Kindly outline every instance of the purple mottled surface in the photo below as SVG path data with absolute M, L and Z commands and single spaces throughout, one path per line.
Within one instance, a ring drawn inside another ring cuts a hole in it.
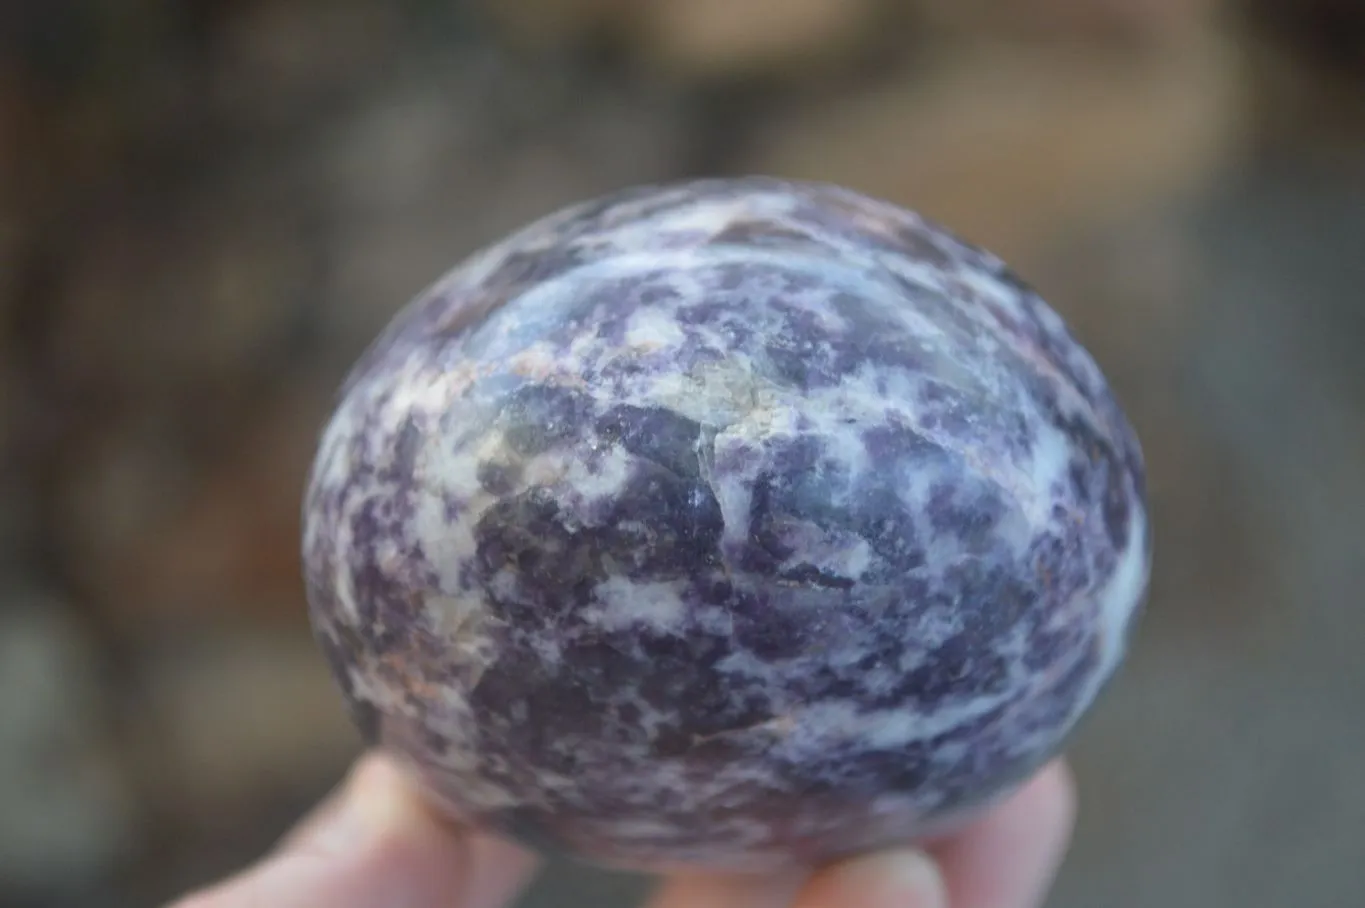
M 1042 301 L 994 259 L 900 209 L 833 187 L 750 177 L 630 190 L 557 213 L 464 262 L 403 311 L 353 371 L 321 443 L 305 504 L 305 573 L 317 633 L 364 734 L 404 757 L 432 795 L 455 814 L 607 864 L 646 868 L 688 865 L 751 869 L 825 858 L 941 830 L 1008 790 L 1053 755 L 1118 665 L 1147 584 L 1151 553 L 1139 445 L 1095 364 Z

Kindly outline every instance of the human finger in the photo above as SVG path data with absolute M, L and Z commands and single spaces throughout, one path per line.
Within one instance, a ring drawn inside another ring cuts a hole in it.
M 670 876 L 664 880 L 649 902 L 647 908 L 789 908 L 804 879 L 804 874 L 742 875 L 691 873 Z
M 898 849 L 847 860 L 822 869 L 804 886 L 793 908 L 948 908 L 947 895 L 941 875 L 931 858 L 922 851 L 910 849 Z
M 536 859 L 515 845 L 465 831 L 436 817 L 421 802 L 397 768 L 383 756 L 370 755 L 361 759 L 341 789 L 282 841 L 278 849 L 253 866 L 223 882 L 187 896 L 173 904 L 176 908 L 281 908 L 325 905 L 345 908 L 500 908 L 523 887 L 534 870 Z
M 952 908 L 1040 908 L 1064 857 L 1072 832 L 1076 810 L 1075 784 L 1068 767 L 1060 760 L 1050 764 L 1013 796 L 969 828 L 929 848 L 943 875 Z

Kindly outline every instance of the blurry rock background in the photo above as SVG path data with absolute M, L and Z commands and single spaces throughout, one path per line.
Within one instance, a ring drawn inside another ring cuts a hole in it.
M 477 246 L 556 205 L 626 184 L 707 173 L 764 172 L 837 181 L 918 208 L 1011 260 L 1070 321 L 1113 378 L 1146 443 L 1157 524 L 1157 571 L 1148 621 L 1129 669 L 1075 744 L 1084 802 L 1077 844 L 1052 901 L 1058 907 L 1359 905 L 1365 821 L 1364 471 L 1365 453 L 1365 4 L 1357 0 L 401 0 L 9 0 L 0 6 L 0 904 L 97 908 L 154 904 L 254 857 L 337 780 L 358 746 L 307 632 L 296 558 L 300 491 L 316 434 L 341 373 L 400 304 Z M 647 882 L 556 867 L 527 904 L 630 905 Z

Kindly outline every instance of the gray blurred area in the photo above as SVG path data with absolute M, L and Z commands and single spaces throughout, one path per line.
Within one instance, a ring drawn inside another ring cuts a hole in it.
M 1074 740 L 1083 807 L 1074 847 L 1052 897 L 1053 908 L 1355 907 L 1365 882 L 1365 202 L 1365 5 L 1351 0 L 691 0 L 403 0 L 380 5 L 350 0 L 15 0 L 0 6 L 0 905 L 105 908 L 159 904 L 256 858 L 341 777 L 359 746 L 307 630 L 297 559 L 299 498 L 313 443 L 341 374 L 401 304 L 476 247 L 561 204 L 624 185 L 693 175 L 761 172 L 835 181 L 917 208 L 1005 257 L 1059 309 L 1109 373 L 1141 434 L 1149 462 L 1158 558 L 1150 602 L 1130 663 Z M 634 906 L 650 881 L 555 864 L 525 897 L 526 906 Z

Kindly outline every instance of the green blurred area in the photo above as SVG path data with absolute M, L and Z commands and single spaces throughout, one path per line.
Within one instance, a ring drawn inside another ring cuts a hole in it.
M 1156 521 L 1157 567 L 1149 613 L 1130 666 L 1075 741 L 1083 808 L 1076 846 L 1052 900 L 1055 907 L 1356 905 L 1365 876 L 1355 855 L 1365 836 L 1365 688 L 1362 533 L 1365 516 L 1365 258 L 1365 4 L 1351 0 L 528 0 L 360 2 L 356 0 L 13 0 L 0 6 L 0 905 L 154 905 L 256 857 L 341 776 L 358 746 L 307 629 L 297 560 L 299 496 L 317 432 L 343 371 L 403 302 L 476 247 L 561 204 L 625 185 L 692 175 L 761 172 L 836 181 L 920 210 L 1007 258 L 1065 316 L 1111 377 L 1145 441 Z M 646 882 L 556 867 L 527 898 L 534 905 L 632 905 Z

